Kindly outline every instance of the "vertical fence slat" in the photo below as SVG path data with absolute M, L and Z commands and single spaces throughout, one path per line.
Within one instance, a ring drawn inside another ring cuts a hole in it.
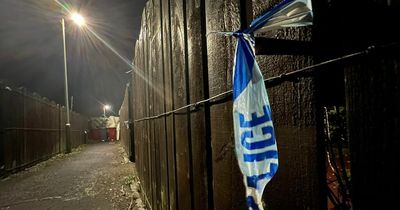
M 268 92 L 272 110 L 280 161 L 278 172 L 274 178 L 268 185 L 264 192 L 264 200 L 268 208 L 275 209 L 315 209 L 324 204 L 322 193 L 322 189 L 320 175 L 325 173 L 322 169 L 319 173 L 319 164 L 323 158 L 318 156 L 318 151 L 316 113 L 315 82 L 314 78 L 305 78 L 293 83 L 283 83 L 275 87 L 269 88 Z M 313 57 L 303 56 L 281 55 L 269 55 L 265 56 L 257 56 L 257 60 L 263 73 L 267 78 L 311 65 L 313 62 Z M 264 36 L 270 38 L 304 41 L 311 41 L 311 28 L 306 27 L 277 30 L 273 33 Z M 279 2 L 278 0 L 271 1 L 253 0 L 253 16 L 257 17 L 263 12 Z M 283 202 L 278 198 L 290 194 L 297 194 L 305 196 L 296 196 L 289 202 Z M 290 188 L 282 188 L 281 186 L 294 186 Z
M 186 7 L 187 31 L 187 48 L 188 58 L 187 63 L 188 67 L 189 95 L 189 103 L 194 103 L 208 97 L 208 85 L 205 87 L 208 77 L 203 75 L 207 75 L 207 63 L 203 64 L 205 55 L 203 50 L 206 37 L 205 31 L 202 28 L 203 23 L 202 10 L 204 10 L 204 4 L 199 1 L 192 0 L 188 1 Z M 207 134 L 206 127 L 206 115 L 204 107 L 190 114 L 190 125 L 192 158 L 192 166 L 193 184 L 192 188 L 193 194 L 193 209 L 198 210 L 204 210 L 208 209 L 208 182 L 207 171 L 206 154 L 207 156 L 206 142 L 209 141 Z
M 163 57 L 164 63 L 164 76 L 165 84 L 164 88 L 165 92 L 165 110 L 172 110 L 174 107 L 174 99 L 173 88 L 174 90 L 172 63 L 172 50 L 171 11 L 170 0 L 166 1 L 163 1 L 162 7 L 163 23 L 162 27 L 163 39 L 163 49 L 164 53 Z M 168 180 L 168 189 L 169 209 L 173 210 L 177 209 L 177 199 L 176 168 L 175 131 L 174 125 L 175 121 L 174 115 L 170 115 L 165 117 L 166 129 L 167 152 Z
M 153 5 L 153 1 L 148 1 L 146 6 L 147 10 L 146 21 L 146 30 L 147 34 L 146 45 L 146 53 L 147 57 L 146 61 L 147 65 L 147 69 L 146 67 L 148 81 L 147 88 L 147 96 L 146 94 L 148 104 L 147 106 L 148 112 L 148 116 L 152 116 L 155 114 L 154 109 L 154 91 L 155 85 L 153 80 L 154 70 L 154 42 L 156 41 L 153 37 L 153 24 L 154 26 L 153 18 L 154 10 Z M 147 121 L 148 129 L 148 137 L 149 165 L 150 173 L 149 192 L 151 195 L 151 202 L 153 208 L 158 209 L 157 200 L 157 195 L 158 193 L 156 184 L 157 174 L 156 162 L 155 139 L 155 134 L 154 130 L 155 120 Z
M 172 54 L 174 93 L 174 108 L 178 108 L 187 104 L 187 100 L 188 94 L 186 84 L 186 59 L 185 44 L 186 40 L 185 33 L 186 28 L 185 25 L 185 13 L 183 5 L 184 5 L 183 0 L 171 0 L 171 33 L 173 38 L 172 41 Z M 189 147 L 188 116 L 186 112 L 173 114 L 175 115 L 175 130 L 176 152 L 177 189 L 178 209 L 192 209 L 191 179 L 190 172 L 190 154 Z
M 155 0 L 153 7 L 153 27 L 152 31 L 153 49 L 153 62 L 154 66 L 153 70 L 154 100 L 154 114 L 163 113 L 165 110 L 165 98 L 164 75 L 164 62 L 163 33 L 162 29 L 163 25 L 162 8 L 164 2 L 161 0 Z M 155 134 L 156 158 L 156 165 L 157 171 L 156 175 L 157 179 L 156 181 L 157 189 L 157 205 L 159 209 L 168 209 L 169 203 L 168 189 L 167 146 L 166 127 L 164 118 L 155 119 L 155 125 L 154 130 Z
M 214 105 L 210 108 L 211 124 L 211 133 L 213 165 L 214 205 L 215 209 L 245 209 L 244 194 L 245 194 L 242 182 L 242 176 L 238 168 L 234 150 L 233 128 L 232 115 L 232 102 L 222 104 Z M 213 96 L 232 88 L 232 74 L 234 54 L 235 42 L 235 38 L 213 35 L 207 36 L 208 63 L 209 85 L 209 95 Z M 234 31 L 240 28 L 239 5 L 239 1 L 212 1 L 210 0 L 206 2 L 206 12 L 207 32 L 218 31 Z

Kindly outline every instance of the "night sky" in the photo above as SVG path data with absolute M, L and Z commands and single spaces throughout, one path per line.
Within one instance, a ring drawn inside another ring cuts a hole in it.
M 73 110 L 91 116 L 100 116 L 102 112 L 102 104 L 111 104 L 113 112 L 117 114 L 123 99 L 124 90 L 132 75 L 125 73 L 132 68 L 108 48 L 86 29 L 81 29 L 72 23 L 66 16 L 66 11 L 59 6 L 54 0 L 0 0 L 0 81 L 14 87 L 24 87 L 31 92 L 35 92 L 60 104 L 64 105 L 64 78 L 62 33 L 60 21 L 63 16 L 66 20 L 66 34 L 69 81 L 69 95 L 74 97 Z M 88 26 L 130 62 L 133 56 L 134 44 L 139 34 L 142 11 L 146 0 L 72 0 L 68 1 L 58 0 L 72 10 L 80 12 L 87 20 Z

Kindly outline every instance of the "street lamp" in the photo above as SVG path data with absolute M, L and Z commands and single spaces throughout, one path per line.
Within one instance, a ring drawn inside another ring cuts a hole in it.
M 72 13 L 71 16 L 71 18 L 75 24 L 76 23 L 79 27 L 81 27 L 85 25 L 85 20 L 80 14 L 76 13 Z
M 70 116 L 69 104 L 68 87 L 68 77 L 67 62 L 66 49 L 65 28 L 65 21 L 62 17 L 61 21 L 63 37 L 63 41 L 64 61 L 64 73 L 65 93 L 66 113 L 66 122 L 65 126 L 66 136 L 66 153 L 70 153 L 71 151 L 71 142 L 70 135 L 71 131 Z M 76 24 L 81 27 L 85 24 L 85 21 L 83 17 L 77 13 L 73 13 L 71 16 L 71 20 Z
M 106 117 L 106 110 L 112 109 L 111 108 L 111 106 L 109 105 L 104 105 L 103 108 L 103 116 Z

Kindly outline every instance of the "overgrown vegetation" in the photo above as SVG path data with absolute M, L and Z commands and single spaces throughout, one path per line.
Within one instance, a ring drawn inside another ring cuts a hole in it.
M 350 158 L 349 141 L 347 137 L 346 116 L 346 111 L 344 106 L 332 106 L 330 107 L 324 107 L 325 137 L 325 144 L 327 163 L 327 170 L 328 202 L 328 208 L 334 210 L 347 210 L 352 209 L 351 195 L 350 193 L 351 185 L 350 181 L 351 177 L 350 164 Z

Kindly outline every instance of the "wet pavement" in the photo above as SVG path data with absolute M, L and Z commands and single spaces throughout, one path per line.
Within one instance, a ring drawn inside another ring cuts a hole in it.
M 71 154 L 65 155 L 59 155 L 24 171 L 20 172 L 0 181 L 0 209 L 82 209 L 144 209 L 138 193 L 137 180 L 134 164 L 128 161 L 124 152 L 120 144 L 116 143 L 106 143 L 91 144 L 82 146 L 74 150 Z

